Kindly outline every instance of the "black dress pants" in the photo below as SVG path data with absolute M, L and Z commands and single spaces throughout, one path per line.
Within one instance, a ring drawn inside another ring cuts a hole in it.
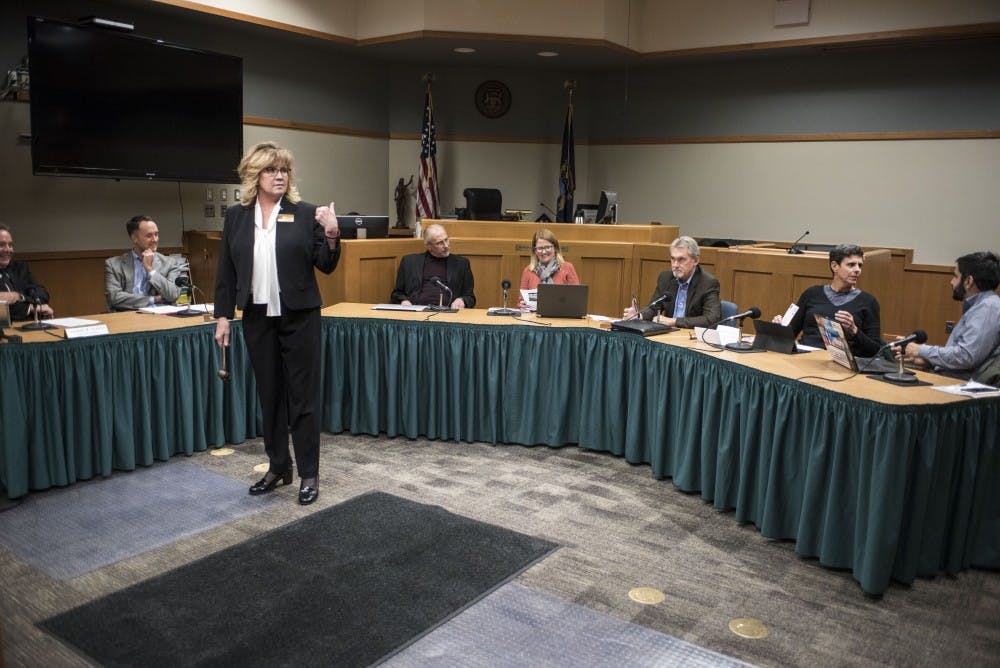
M 321 354 L 321 318 L 319 309 L 292 311 L 283 307 L 281 316 L 267 317 L 265 305 L 249 305 L 243 313 L 243 331 L 262 407 L 265 450 L 269 458 L 271 472 L 281 474 L 291 466 L 288 439 L 290 431 L 295 453 L 295 460 L 301 479 L 318 476 L 319 452 L 319 394 Z

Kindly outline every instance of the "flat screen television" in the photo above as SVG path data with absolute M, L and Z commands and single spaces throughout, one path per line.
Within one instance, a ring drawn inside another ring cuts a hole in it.
M 30 90 L 32 173 L 50 175 L 227 183 L 239 182 L 235 170 L 242 154 L 242 58 L 189 48 L 110 29 L 33 17 L 27 19 Z
M 617 193 L 612 191 L 602 190 L 600 198 L 595 222 L 599 224 L 616 224 L 618 221 L 618 198 Z
M 342 239 L 356 239 L 360 236 L 367 239 L 378 238 L 388 238 L 389 216 L 338 215 L 337 219 Z M 358 234 L 358 230 L 365 230 L 363 235 Z

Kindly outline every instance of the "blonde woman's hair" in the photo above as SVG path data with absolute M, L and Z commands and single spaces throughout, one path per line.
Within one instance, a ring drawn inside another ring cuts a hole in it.
M 295 184 L 294 158 L 290 151 L 274 142 L 266 141 L 252 146 L 240 161 L 237 169 L 241 182 L 241 203 L 246 206 L 250 205 L 256 198 L 260 173 L 267 167 L 287 167 L 289 171 L 288 176 L 288 185 L 285 196 L 286 200 L 292 203 L 297 203 L 301 199 Z
M 554 258 L 559 266 L 564 265 L 565 261 L 561 253 L 560 245 L 554 234 L 548 228 L 541 228 L 533 235 L 532 242 L 532 248 L 531 259 L 529 265 L 529 270 L 534 271 L 539 264 L 535 248 L 539 240 L 544 240 L 550 242 L 554 248 Z

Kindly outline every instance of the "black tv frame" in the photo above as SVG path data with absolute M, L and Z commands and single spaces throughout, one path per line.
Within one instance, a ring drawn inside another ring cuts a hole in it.
M 226 183 L 239 183 L 235 170 L 243 151 L 243 71 L 242 58 L 188 47 L 108 28 L 31 16 L 27 17 L 32 137 L 32 172 L 39 175 Z

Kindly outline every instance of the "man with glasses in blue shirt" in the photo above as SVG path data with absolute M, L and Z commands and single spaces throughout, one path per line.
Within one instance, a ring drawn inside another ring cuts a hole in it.
M 638 311 L 643 320 L 654 320 L 668 326 L 681 328 L 712 327 L 721 320 L 720 284 L 716 278 L 700 267 L 700 249 L 693 237 L 681 236 L 674 240 L 670 245 L 671 269 L 659 275 L 655 292 L 649 303 L 657 305 Z M 624 310 L 623 319 L 630 319 L 636 316 L 636 310 L 631 306 Z

